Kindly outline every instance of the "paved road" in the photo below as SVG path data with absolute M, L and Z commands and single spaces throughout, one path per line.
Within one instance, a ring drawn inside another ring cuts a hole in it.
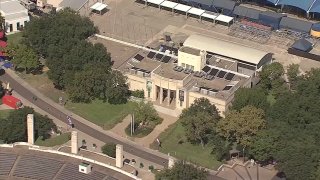
M 159 165 L 165 166 L 166 167 L 168 163 L 168 160 L 135 147 L 131 145 L 109 136 L 87 125 L 82 123 L 76 119 L 72 117 L 72 122 L 75 126 L 76 129 L 89 135 L 103 142 L 112 142 L 118 144 L 122 144 L 126 152 L 142 158 L 149 161 Z M 23 86 L 17 82 L 17 81 L 7 74 L 3 74 L 5 75 L 0 76 L 0 80 L 6 82 L 10 82 L 10 85 L 14 90 L 15 91 L 26 99 L 46 112 L 50 114 L 58 119 L 63 122 L 66 123 L 66 119 L 67 115 L 49 104 L 40 98 L 38 97 L 36 101 L 34 103 L 32 97 L 37 95 L 33 93 Z

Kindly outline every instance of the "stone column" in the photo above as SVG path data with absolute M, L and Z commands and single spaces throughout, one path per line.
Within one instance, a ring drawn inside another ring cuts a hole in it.
M 34 143 L 34 115 L 32 114 L 28 114 L 27 117 L 27 129 L 28 143 L 33 145 Z
M 78 144 L 77 131 L 72 131 L 71 136 L 71 153 L 76 154 L 78 154 Z
M 168 101 L 167 102 L 169 107 L 170 103 L 171 93 L 169 92 L 171 92 L 169 88 L 167 94 L 168 94 L 167 97 L 168 97 Z
M 163 98 L 163 89 L 164 88 L 160 87 L 160 95 L 159 93 L 160 104 L 162 104 Z
M 116 147 L 116 167 L 121 168 L 123 167 L 123 145 L 117 144 Z
M 168 165 L 168 167 L 169 169 L 173 167 L 175 163 L 175 159 L 171 156 L 169 156 Z

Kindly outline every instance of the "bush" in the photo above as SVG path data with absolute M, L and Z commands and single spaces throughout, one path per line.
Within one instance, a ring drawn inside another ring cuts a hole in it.
M 102 153 L 114 158 L 116 157 L 116 144 L 112 143 L 108 143 L 103 146 L 101 148 Z
M 152 165 L 150 165 L 149 168 L 150 171 L 153 171 L 154 170 L 154 166 Z
M 140 163 L 140 168 L 143 168 L 144 166 L 144 164 L 142 163 Z
M 144 90 L 133 90 L 135 91 L 131 91 L 131 96 L 133 96 L 139 98 L 144 98 Z

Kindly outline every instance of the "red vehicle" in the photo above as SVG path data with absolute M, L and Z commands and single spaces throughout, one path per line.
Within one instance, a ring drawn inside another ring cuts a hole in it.
M 21 101 L 13 96 L 9 95 L 4 95 L 2 98 L 2 103 L 7 105 L 7 106 L 11 107 L 15 109 L 19 109 L 22 105 Z

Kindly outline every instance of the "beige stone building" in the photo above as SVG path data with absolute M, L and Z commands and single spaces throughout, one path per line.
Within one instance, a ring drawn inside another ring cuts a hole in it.
M 271 62 L 272 55 L 262 51 L 229 42 L 200 35 L 192 35 L 185 40 L 182 47 L 176 49 L 163 45 L 155 46 L 149 51 L 141 50 L 118 69 L 123 71 L 128 78 L 130 90 L 144 90 L 145 94 L 145 98 L 151 101 L 155 104 L 163 106 L 167 108 L 179 111 L 190 106 L 197 98 L 205 97 L 218 108 L 222 116 L 231 104 L 236 90 L 240 87 L 250 87 L 257 82 L 256 71 L 259 71 L 264 64 Z

